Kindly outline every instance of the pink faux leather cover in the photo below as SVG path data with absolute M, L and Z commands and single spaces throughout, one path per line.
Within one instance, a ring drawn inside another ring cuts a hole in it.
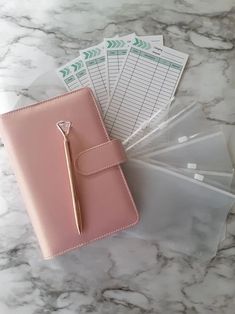
M 138 214 L 119 163 L 125 159 L 123 152 L 118 150 L 118 144 L 110 140 L 103 123 L 100 112 L 90 89 L 84 88 L 46 101 L 7 113 L 0 116 L 0 133 L 9 152 L 35 231 L 39 241 L 44 258 L 51 258 L 119 231 L 132 226 L 138 222 Z M 72 122 L 72 129 L 69 137 L 75 171 L 77 185 L 82 214 L 83 226 L 82 235 L 78 234 L 76 227 L 73 211 L 62 137 L 55 124 L 61 120 L 67 120 Z M 97 164 L 91 165 L 96 162 L 94 156 L 91 152 L 96 145 L 95 152 L 99 146 L 101 150 L 97 157 Z M 107 155 L 106 160 L 102 162 L 102 156 L 105 156 L 105 149 Z M 79 171 L 79 164 L 83 171 Z M 117 149 L 117 158 L 115 153 L 115 149 Z

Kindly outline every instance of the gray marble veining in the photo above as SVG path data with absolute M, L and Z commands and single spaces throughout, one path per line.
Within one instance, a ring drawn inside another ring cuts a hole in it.
M 137 239 L 122 239 L 122 234 L 93 244 L 87 247 L 51 261 L 42 261 L 36 240 L 22 201 L 18 187 L 5 150 L 1 143 L 0 153 L 0 314 L 30 314 L 55 313 L 59 314 L 90 313 L 173 314 L 177 313 L 192 314 L 235 314 L 235 221 L 233 212 L 228 216 L 226 237 L 218 249 L 217 255 L 207 264 L 200 264 L 191 258 L 164 250 L 155 243 Z M 190 58 L 177 94 L 177 102 L 182 105 L 195 99 L 202 104 L 208 118 L 219 121 L 228 126 L 231 133 L 235 122 L 235 74 L 235 0 L 214 1 L 170 0 L 136 0 L 68 1 L 62 0 L 40 1 L 8 1 L 0 0 L 0 27 L 1 33 L 0 56 L 0 110 L 5 111 L 14 108 L 22 95 L 32 103 L 34 96 L 28 87 L 38 76 L 63 64 L 78 55 L 78 50 L 99 42 L 104 37 L 135 32 L 140 35 L 151 34 L 163 34 L 166 45 L 173 47 L 189 54 Z

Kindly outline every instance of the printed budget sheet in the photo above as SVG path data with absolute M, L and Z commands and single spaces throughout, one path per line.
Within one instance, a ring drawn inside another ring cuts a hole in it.
M 64 84 L 67 90 L 70 91 L 86 86 L 90 86 L 90 84 L 88 74 L 83 61 L 80 56 L 65 65 L 61 67 L 57 70 L 57 74 Z
M 88 75 L 89 79 L 89 84 L 92 89 L 95 96 L 100 105 L 103 113 L 106 109 L 108 98 L 106 83 L 106 76 L 105 72 L 106 66 L 106 60 L 104 52 L 104 47 L 103 43 L 100 44 L 80 51 L 82 59 L 83 59 Z
M 134 33 L 129 35 L 128 35 L 117 38 L 104 38 L 104 46 L 106 58 L 106 83 L 108 95 L 110 96 L 114 86 L 119 73 L 121 67 L 125 58 L 130 44 L 132 40 L 136 35 Z M 163 35 L 155 35 L 153 36 L 140 36 L 140 40 L 148 40 L 158 45 L 163 45 Z
M 156 45 L 148 41 L 144 41 L 140 38 L 136 36 L 133 40 L 129 48 L 113 90 L 105 115 L 105 123 L 111 136 L 124 140 L 132 134 L 137 129 L 140 124 L 149 119 L 159 110 L 163 116 L 169 106 L 169 102 L 173 97 L 179 82 L 188 57 L 188 55 L 167 47 Z

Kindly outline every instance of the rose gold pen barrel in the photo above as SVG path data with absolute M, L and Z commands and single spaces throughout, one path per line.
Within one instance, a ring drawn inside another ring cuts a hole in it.
M 64 149 L 65 155 L 68 174 L 70 187 L 72 202 L 76 226 L 79 234 L 83 233 L 82 232 L 82 221 L 81 210 L 77 192 L 73 166 L 72 160 L 69 139 L 66 137 L 68 136 L 71 125 L 72 124 L 68 121 L 59 121 L 58 123 L 57 121 L 57 126 L 61 133 L 62 133 L 64 141 Z
M 75 178 L 73 173 L 71 156 L 70 145 L 68 139 L 65 139 L 64 142 L 64 148 L 65 152 L 66 160 L 68 171 L 70 186 L 72 198 L 73 207 L 76 224 L 79 234 L 81 234 L 82 228 L 81 210 L 79 202 L 77 195 L 76 187 Z

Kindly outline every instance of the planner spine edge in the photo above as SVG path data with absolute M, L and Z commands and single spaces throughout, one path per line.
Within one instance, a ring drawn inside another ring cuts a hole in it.
M 0 115 L 0 133 L 2 141 L 8 153 L 10 163 L 16 177 L 20 191 L 22 195 L 22 198 L 26 208 L 39 243 L 43 254 L 43 256 L 47 256 L 51 251 L 49 244 L 47 240 L 43 229 L 43 225 L 40 220 L 40 216 L 36 208 L 35 203 L 33 199 L 33 194 L 30 190 L 30 184 L 28 184 L 21 167 L 17 155 L 18 155 L 11 137 L 8 132 L 7 124 L 9 123 L 4 115 Z

